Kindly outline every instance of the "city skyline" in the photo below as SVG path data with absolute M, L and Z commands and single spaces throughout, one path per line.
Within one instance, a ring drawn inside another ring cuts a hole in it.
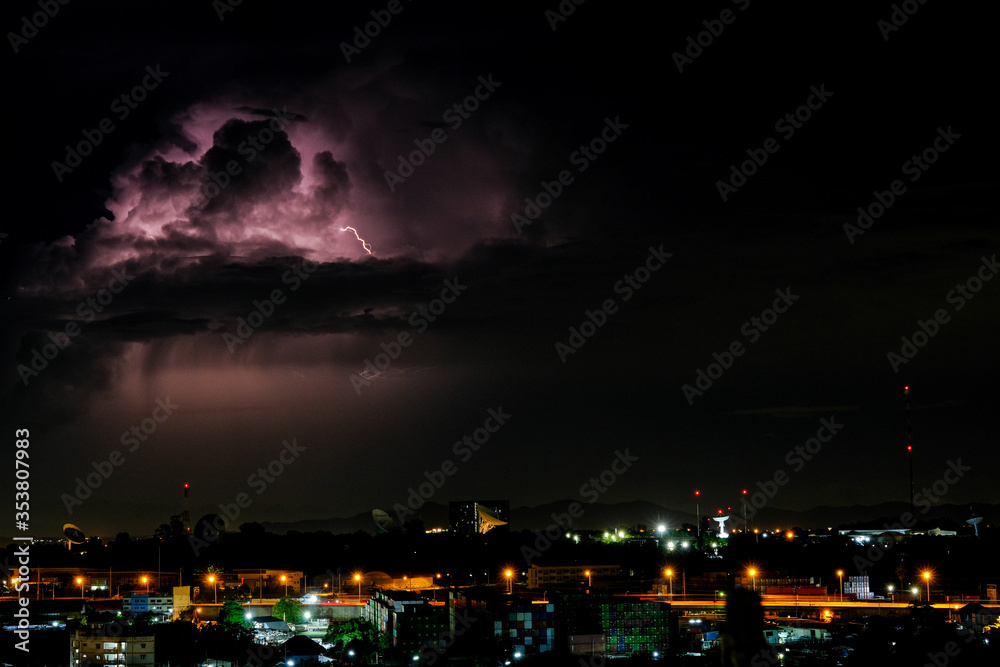
M 515 508 L 566 499 L 584 504 L 646 501 L 693 514 L 698 489 L 710 506 L 737 506 L 741 490 L 774 484 L 768 506 L 789 510 L 899 502 L 965 505 L 1000 504 L 995 455 L 1000 282 L 997 262 L 995 124 L 979 74 L 989 42 L 959 9 L 927 6 L 898 26 L 886 6 L 830 13 L 802 7 L 791 31 L 785 9 L 744 2 L 670 9 L 666 23 L 645 20 L 642 5 L 538 7 L 344 3 L 283 9 L 221 3 L 65 6 L 37 27 L 37 2 L 12 5 L 11 88 L 32 93 L 32 103 L 17 106 L 7 141 L 18 167 L 10 177 L 13 208 L 0 228 L 4 429 L 30 431 L 32 533 L 56 536 L 70 522 L 92 533 L 117 525 L 156 527 L 181 510 L 180 488 L 192 485 L 192 521 L 220 504 L 239 507 L 238 523 L 338 517 L 407 505 L 411 490 L 429 484 L 424 500 L 507 498 Z M 909 498 L 909 460 L 920 499 Z

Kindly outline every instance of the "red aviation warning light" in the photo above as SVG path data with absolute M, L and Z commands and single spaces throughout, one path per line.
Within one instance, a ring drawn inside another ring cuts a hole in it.
M 696 496 L 700 495 L 700 491 L 696 490 L 695 493 Z
M 907 445 L 907 450 L 908 452 L 912 452 L 912 445 Z
M 908 395 L 909 391 L 909 385 L 905 385 L 907 386 L 904 386 L 904 394 Z

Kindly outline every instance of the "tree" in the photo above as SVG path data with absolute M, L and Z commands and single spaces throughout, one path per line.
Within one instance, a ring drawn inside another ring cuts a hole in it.
M 156 619 L 154 613 L 147 611 L 132 615 L 126 615 L 126 624 L 131 627 L 142 629 L 148 628 L 153 625 Z
M 244 640 L 248 641 L 253 638 L 252 624 L 246 617 L 246 613 L 241 603 L 236 600 L 228 600 L 223 605 L 220 611 L 218 619 L 218 625 L 224 634 L 237 640 L 237 641 Z
M 325 642 L 333 643 L 343 652 L 349 649 L 353 650 L 360 655 L 371 656 L 378 651 L 386 651 L 389 647 L 389 640 L 387 635 L 382 633 L 369 621 L 358 619 L 353 619 L 337 624 L 331 624 L 324 638 Z
M 248 522 L 240 525 L 239 530 L 243 536 L 257 540 L 262 539 L 265 535 L 265 529 L 259 522 Z
M 246 613 L 241 603 L 236 600 L 228 600 L 223 604 L 219 614 L 218 624 L 225 626 L 230 625 L 238 626 L 248 629 L 252 629 L 252 624 L 246 617 Z
M 186 533 L 185 528 L 180 515 L 172 515 L 168 523 L 160 525 L 154 532 L 154 537 L 163 540 L 173 540 L 177 541 L 185 539 Z
M 425 535 L 425 526 L 423 521 L 419 518 L 414 517 L 406 520 L 403 528 L 405 535 L 411 538 L 419 536 L 421 537 Z
M 273 607 L 272 614 L 274 617 L 283 619 L 288 623 L 300 623 L 302 620 L 302 604 L 297 600 L 287 597 L 281 597 Z

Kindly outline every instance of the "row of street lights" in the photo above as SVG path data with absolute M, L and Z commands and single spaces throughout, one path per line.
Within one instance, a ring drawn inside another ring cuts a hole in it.
M 218 604 L 218 588 L 215 575 L 208 575 L 208 582 L 212 584 L 215 604 Z M 930 571 L 925 571 L 920 574 L 925 580 L 927 600 L 930 603 L 930 592 L 929 587 L 931 576 Z M 672 601 L 673 594 L 672 587 L 673 570 L 668 568 L 663 571 L 669 583 L 669 596 Z M 507 569 L 504 574 L 507 581 L 507 594 L 512 594 L 512 582 L 513 570 Z M 749 568 L 748 573 L 752 590 L 756 590 L 755 580 L 757 573 L 756 568 Z M 837 570 L 840 591 L 839 596 L 841 604 L 843 601 L 843 570 Z M 360 574 L 355 574 L 354 579 L 358 584 L 358 597 L 361 598 L 362 578 Z M 285 587 L 285 598 L 288 594 L 288 580 L 286 575 L 282 575 L 280 579 Z M 81 597 L 84 597 L 84 577 L 77 577 L 76 581 L 81 587 Z M 588 579 L 588 587 L 592 587 L 592 578 L 593 574 L 589 569 L 583 573 Z M 146 593 L 149 594 L 149 578 L 144 576 L 140 579 L 146 586 Z M 886 587 L 891 598 L 894 587 L 890 584 Z M 915 587 L 911 591 L 916 595 L 919 589 Z
M 208 575 L 208 581 L 213 587 L 215 604 L 218 604 L 217 592 L 218 594 L 218 588 L 215 575 Z M 141 583 L 145 585 L 147 596 L 150 592 L 150 580 L 148 576 L 142 576 L 140 579 Z M 80 586 L 81 592 L 81 597 L 85 597 L 84 590 L 84 577 L 76 577 L 75 582 Z M 288 583 L 286 575 L 282 575 L 280 578 L 285 587 L 285 595 L 287 598 L 288 592 Z M 355 575 L 355 579 L 359 582 L 359 598 L 360 596 L 360 575 Z M 11 580 L 12 585 L 16 583 L 19 579 L 15 578 Z

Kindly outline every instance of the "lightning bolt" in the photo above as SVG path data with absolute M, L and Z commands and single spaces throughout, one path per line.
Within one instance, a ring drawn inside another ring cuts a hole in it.
M 341 229 L 341 231 L 349 231 L 353 232 L 355 236 L 362 244 L 367 253 L 371 255 L 372 253 L 371 246 L 363 239 L 359 235 L 356 229 L 350 226 Z

